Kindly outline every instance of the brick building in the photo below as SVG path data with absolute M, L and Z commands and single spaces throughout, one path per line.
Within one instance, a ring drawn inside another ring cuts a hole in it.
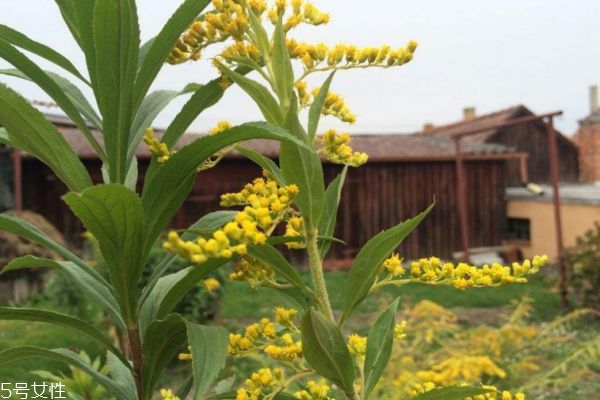
M 600 108 L 598 105 L 598 99 L 597 86 L 590 87 L 590 114 L 578 122 L 580 126 L 573 139 L 579 147 L 580 154 L 579 158 L 580 172 L 580 181 L 585 182 L 600 182 Z

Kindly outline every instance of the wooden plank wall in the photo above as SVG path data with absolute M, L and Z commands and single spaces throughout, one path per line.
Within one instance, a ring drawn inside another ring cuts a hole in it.
M 460 232 L 456 208 L 456 193 L 455 166 L 452 161 L 427 162 L 369 163 L 358 169 L 350 169 L 340 208 L 336 236 L 346 242 L 347 246 L 333 245 L 332 256 L 336 258 L 348 258 L 371 237 L 381 231 L 417 214 L 429 206 L 435 198 L 436 205 L 432 212 L 425 220 L 405 241 L 398 250 L 405 259 L 431 255 L 446 257 L 461 249 Z M 505 165 L 503 161 L 468 161 L 465 166 L 467 179 L 467 203 L 470 219 L 471 246 L 499 245 L 504 233 L 506 214 L 504 195 Z M 217 168 L 200 173 L 190 196 L 172 222 L 174 228 L 185 228 L 207 212 L 219 209 L 219 197 L 222 193 L 239 191 L 243 185 L 262 173 L 257 166 L 243 159 L 224 159 Z M 82 227 L 59 197 L 67 190 L 49 169 L 36 160 L 29 159 L 24 161 L 25 207 L 45 215 L 73 244 L 80 244 Z M 85 160 L 96 182 L 100 180 L 99 163 L 95 160 Z M 328 180 L 332 180 L 341 169 L 338 165 L 326 164 L 324 168 Z M 140 163 L 140 179 L 146 167 L 143 159 Z

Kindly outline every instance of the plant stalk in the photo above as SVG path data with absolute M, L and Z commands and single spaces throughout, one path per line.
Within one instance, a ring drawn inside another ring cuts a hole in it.
M 130 355 L 133 362 L 133 366 L 134 378 L 138 395 L 138 399 L 142 400 L 144 397 L 142 381 L 142 368 L 143 356 L 139 330 L 137 329 L 128 329 L 128 335 L 130 351 Z
M 305 237 L 307 249 L 309 265 L 312 280 L 315 287 L 315 293 L 320 310 L 330 321 L 335 322 L 327 290 L 323 272 L 322 263 L 319 252 L 318 243 L 318 232 L 316 228 L 308 228 L 306 231 L 306 237 Z

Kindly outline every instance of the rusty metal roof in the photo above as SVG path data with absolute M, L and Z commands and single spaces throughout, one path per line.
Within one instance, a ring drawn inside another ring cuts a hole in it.
M 354 150 L 368 153 L 370 161 L 399 161 L 452 159 L 455 154 L 454 141 L 445 135 L 375 134 L 353 134 L 350 144 Z M 59 116 L 47 116 L 57 127 L 78 155 L 82 158 L 96 158 L 94 151 L 80 131 L 68 118 Z M 513 149 L 503 145 L 472 142 L 463 143 L 462 150 L 464 154 L 481 156 L 483 159 L 487 155 L 509 154 L 514 153 Z M 271 140 L 256 139 L 244 142 L 244 145 L 269 157 L 277 157 L 279 153 L 279 143 Z M 200 134 L 187 133 L 180 138 L 177 147 L 183 146 L 198 138 Z M 142 142 L 135 154 L 140 158 L 149 158 L 150 154 Z M 94 136 L 101 139 L 100 133 L 92 129 Z M 229 156 L 236 157 L 242 156 L 236 152 L 232 152 Z M 161 132 L 157 131 L 157 137 Z

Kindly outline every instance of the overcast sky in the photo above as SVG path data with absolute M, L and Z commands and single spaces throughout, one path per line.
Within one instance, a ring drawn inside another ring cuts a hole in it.
M 397 0 L 314 0 L 315 4 L 332 15 L 328 26 L 300 30 L 297 35 L 303 39 L 333 43 L 353 43 L 363 46 L 388 44 L 394 47 L 403 45 L 410 39 L 418 40 L 419 47 L 412 62 L 401 68 L 362 70 L 339 73 L 333 82 L 333 90 L 342 94 L 358 119 L 354 126 L 340 125 L 328 118 L 323 127 L 333 126 L 356 133 L 407 133 L 419 130 L 424 123 L 444 124 L 460 120 L 465 106 L 475 106 L 478 114 L 488 113 L 522 103 L 537 114 L 561 109 L 565 114 L 556 121 L 556 127 L 566 134 L 575 133 L 578 121 L 589 113 L 588 87 L 600 83 L 600 1 L 596 0 Z M 54 2 L 49 0 L 0 0 L 0 23 L 8 25 L 54 48 L 67 56 L 79 67 L 83 65 L 82 58 L 63 25 Z M 229 91 L 222 102 L 199 117 L 191 129 L 201 133 L 221 120 L 229 120 L 235 123 L 260 119 L 257 109 L 243 93 L 236 89 Z M 206 61 L 176 67 L 166 67 L 156 84 L 156 88 L 179 89 L 189 82 L 204 82 L 213 78 L 215 74 Z M 139 0 L 138 4 L 143 41 L 153 36 L 177 6 L 179 0 Z M 16 80 L 0 77 L 30 99 L 49 100 L 43 92 Z M 166 126 L 182 102 L 169 108 L 156 122 L 156 126 Z

